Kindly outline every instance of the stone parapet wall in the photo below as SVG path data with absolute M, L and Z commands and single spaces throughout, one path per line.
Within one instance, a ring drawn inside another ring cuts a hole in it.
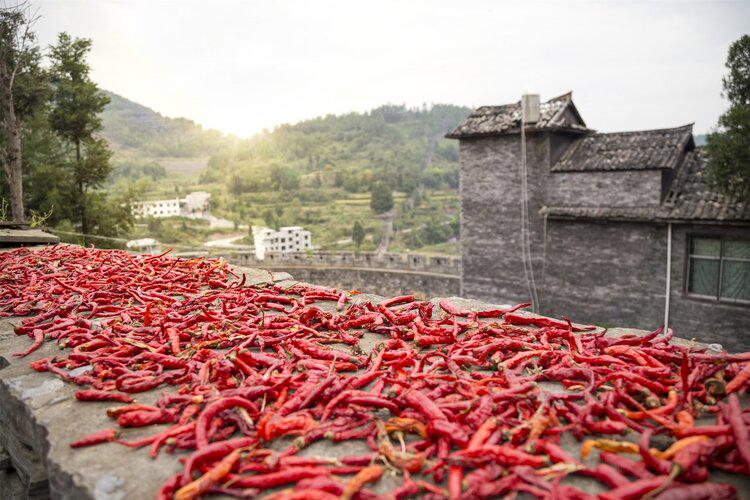
M 300 280 L 346 290 L 354 290 L 381 295 L 397 295 L 405 293 L 413 294 L 422 298 L 441 295 L 458 295 L 460 291 L 460 278 L 461 258 L 455 256 L 393 253 L 377 254 L 373 252 L 304 252 L 280 254 L 276 253 L 266 254 L 265 260 L 258 260 L 252 251 L 211 253 L 215 257 L 222 257 L 232 265 L 262 268 L 274 272 L 289 272 Z M 194 256 L 198 254 L 181 254 L 185 256 Z
M 433 273 L 460 276 L 461 257 L 444 255 L 427 255 L 416 253 L 386 253 L 378 255 L 374 252 L 356 252 L 344 251 L 338 252 L 320 251 L 314 252 L 274 253 L 267 253 L 265 259 L 261 260 L 256 259 L 254 253 L 249 251 L 229 251 L 215 253 L 211 255 L 224 257 L 228 261 L 236 265 L 265 268 L 321 266 L 384 269 Z

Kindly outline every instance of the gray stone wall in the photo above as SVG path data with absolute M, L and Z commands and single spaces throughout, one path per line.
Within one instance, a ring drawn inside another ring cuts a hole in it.
M 378 254 L 374 252 L 328 251 L 277 253 L 267 253 L 265 260 L 257 260 L 253 251 L 222 251 L 210 253 L 215 257 L 222 257 L 236 265 L 266 268 L 282 266 L 308 267 L 312 266 L 349 267 L 377 269 L 407 270 L 409 271 L 459 275 L 461 262 L 459 257 L 447 255 L 427 255 L 415 253 L 390 253 Z
M 328 252 L 324 251 L 305 253 L 267 254 L 265 260 L 258 261 L 252 251 L 211 253 L 211 256 L 223 258 L 233 265 L 267 269 L 272 272 L 289 272 L 302 281 L 348 290 L 354 290 L 381 295 L 413 294 L 423 298 L 438 295 L 458 295 L 460 291 L 460 279 L 461 259 L 456 256 L 388 253 L 378 255 L 373 252 Z M 196 254 L 182 254 L 182 256 L 196 256 Z
M 568 315 L 572 320 L 612 327 L 626 325 L 643 329 L 653 329 L 663 324 L 663 318 L 666 270 L 666 226 L 637 223 L 616 223 L 577 221 L 548 220 L 546 258 L 540 283 L 541 310 L 545 314 Z
M 566 138 L 548 133 L 538 133 L 528 136 L 528 159 L 532 255 L 542 314 L 558 317 L 568 315 L 572 320 L 603 325 L 654 329 L 663 323 L 665 306 L 667 225 L 660 223 L 548 220 L 546 225 L 537 212 L 543 206 L 657 206 L 662 195 L 662 174 L 658 171 L 645 172 L 635 171 L 604 173 L 550 173 L 551 160 L 561 154 Z M 460 144 L 460 174 L 462 265 L 462 296 L 497 303 L 509 303 L 530 301 L 521 250 L 521 179 L 519 173 L 521 153 L 519 135 L 462 140 Z M 688 296 L 685 291 L 687 235 L 692 232 L 750 237 L 750 230 L 729 226 L 705 226 L 673 225 L 672 283 L 670 297 L 670 325 L 680 337 L 724 345 L 730 351 L 750 350 L 750 306 L 703 301 Z
M 460 275 L 445 275 L 392 270 L 355 268 L 307 267 L 297 267 L 279 266 L 268 269 L 274 272 L 279 271 L 286 271 L 293 275 L 298 280 L 323 286 L 346 290 L 356 290 L 367 293 L 392 296 L 406 294 L 412 294 L 420 298 L 427 298 L 435 295 L 450 296 L 458 295 L 460 291 Z
M 662 175 L 660 171 L 651 170 L 647 171 L 578 172 L 565 172 L 555 173 L 549 178 L 546 201 L 548 206 L 606 206 L 611 207 L 658 206 L 661 200 L 662 180 Z
M 527 300 L 523 278 L 524 274 L 521 253 L 520 220 L 520 179 L 518 173 L 520 154 L 517 135 L 461 141 L 459 187 L 461 202 L 462 295 L 481 300 L 498 299 L 502 302 Z

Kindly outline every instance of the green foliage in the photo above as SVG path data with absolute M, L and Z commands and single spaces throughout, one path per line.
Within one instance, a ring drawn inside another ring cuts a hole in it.
M 410 233 L 407 239 L 407 244 L 412 248 L 418 248 L 423 246 L 434 245 L 446 242 L 452 238 L 458 238 L 458 224 L 457 220 L 448 222 L 439 218 L 436 215 L 432 215 L 425 224 Z
M 729 72 L 723 79 L 723 83 L 724 91 L 726 96 L 732 104 L 739 104 L 750 105 L 750 35 L 744 35 L 730 46 L 726 63 L 726 66 Z
M 86 57 L 91 48 L 90 39 L 74 39 L 62 32 L 58 38 L 58 43 L 50 49 L 51 70 L 51 81 L 54 89 L 49 121 L 51 128 L 63 142 L 64 146 L 71 153 L 62 161 L 67 171 L 61 182 L 66 188 L 63 198 L 70 209 L 70 215 L 83 234 L 115 235 L 127 229 L 132 223 L 129 200 L 107 195 L 101 189 L 112 171 L 111 158 L 112 154 L 105 139 L 98 136 L 102 128 L 101 114 L 109 100 L 90 78 Z
M 23 176 L 25 200 L 34 225 L 48 224 L 73 230 L 108 235 L 120 234 L 128 230 L 132 221 L 128 196 L 133 195 L 129 189 L 120 190 L 118 196 L 108 196 L 101 190 L 111 171 L 110 160 L 111 154 L 104 139 L 98 135 L 101 129 L 100 114 L 108 100 L 89 78 L 89 68 L 84 58 L 90 49 L 90 41 L 74 39 L 65 34 L 61 34 L 56 45 L 51 48 L 49 69 L 44 69 L 41 52 L 38 47 L 32 48 L 19 71 L 14 89 L 17 104 L 16 109 L 23 122 L 22 149 L 24 168 Z M 3 181 L 0 191 L 0 196 L 5 188 Z
M 158 181 L 167 178 L 167 171 L 163 166 L 151 160 L 127 159 L 125 160 L 117 161 L 113 163 L 113 171 L 109 178 L 109 182 L 115 182 L 122 179 L 134 181 L 140 179 L 147 179 L 151 181 Z
M 271 210 L 271 208 L 264 209 L 262 214 L 262 218 L 265 223 L 265 225 L 271 228 L 275 228 L 278 227 L 277 220 L 277 216 L 275 212 Z
M 93 135 L 101 130 L 102 123 L 99 115 L 109 101 L 108 97 L 98 90 L 97 86 L 89 77 L 90 69 L 86 61 L 86 56 L 91 48 L 91 41 L 87 39 L 73 39 L 66 33 L 60 33 L 57 44 L 50 48 L 50 58 L 52 62 L 51 81 L 54 87 L 54 105 L 49 117 L 50 124 L 60 137 L 77 146 L 88 140 L 93 140 Z
M 42 226 L 49 220 L 52 215 L 54 211 L 54 207 L 51 207 L 49 211 L 45 212 L 39 212 L 35 210 L 31 209 L 31 213 L 30 228 L 37 228 Z
M 204 130 L 200 125 L 184 118 L 168 118 L 150 109 L 111 92 L 102 91 L 109 101 L 102 114 L 103 134 L 116 150 L 130 150 L 141 156 L 164 157 L 188 157 L 207 156 L 216 152 L 222 147 L 228 144 L 229 140 L 220 132 L 213 130 Z
M 709 180 L 717 187 L 726 193 L 742 199 L 750 196 L 750 36 L 745 35 L 730 46 L 726 65 L 729 71 L 723 80 L 725 96 L 730 100 L 730 108 L 720 117 L 718 130 L 708 135 L 706 147 L 709 159 Z
M 457 166 L 458 150 L 456 142 L 440 138 L 437 142 L 431 162 L 427 164 L 428 152 L 432 141 L 457 125 L 470 112 L 468 108 L 446 105 L 436 105 L 430 108 L 410 109 L 403 106 L 389 105 L 374 109 L 367 113 L 351 113 L 339 116 L 331 115 L 301 122 L 295 125 L 281 125 L 271 132 L 267 131 L 245 140 L 228 141 L 209 158 L 207 169 L 201 174 L 200 183 L 225 183 L 227 191 L 235 195 L 273 190 L 291 192 L 307 187 L 311 188 L 338 187 L 350 193 L 368 193 L 377 180 L 385 180 L 391 189 L 409 193 L 421 183 L 437 189 L 457 186 Z
M 360 248 L 365 237 L 365 231 L 363 225 L 359 221 L 355 221 L 353 226 L 352 231 L 351 237 L 358 250 Z
M 391 210 L 394 204 L 392 190 L 383 182 L 377 182 L 373 187 L 371 193 L 370 208 L 377 214 L 382 214 Z

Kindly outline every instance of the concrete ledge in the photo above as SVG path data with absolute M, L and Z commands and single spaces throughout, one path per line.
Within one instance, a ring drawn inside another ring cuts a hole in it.
M 79 402 L 73 397 L 77 387 L 50 374 L 34 372 L 29 366 L 29 362 L 59 353 L 54 342 L 47 342 L 37 351 L 25 358 L 13 357 L 12 353 L 25 350 L 29 344 L 28 337 L 15 335 L 13 327 L 20 319 L 0 319 L 0 439 L 0 498 L 39 498 L 121 500 L 153 497 L 164 481 L 183 467 L 177 459 L 185 453 L 167 454 L 163 450 L 155 460 L 150 459 L 145 449 L 135 450 L 112 443 L 73 450 L 68 446 L 72 440 L 95 431 L 114 426 L 104 412 L 112 403 Z M 235 273 L 245 276 L 248 284 L 274 283 L 284 287 L 300 283 L 287 274 L 251 268 L 233 267 Z M 328 442 L 318 442 L 302 451 L 302 455 L 339 456 L 366 452 L 361 442 L 333 444 Z M 739 492 L 750 492 L 750 481 L 745 477 L 717 475 L 717 479 L 735 484 Z M 358 344 L 368 354 L 384 336 L 367 331 Z M 450 297 L 459 306 L 478 310 L 498 307 L 483 302 Z M 594 493 L 602 488 L 590 480 L 575 476 L 569 482 Z M 125 432 L 125 439 L 134 440 L 155 432 L 154 426 Z M 152 404 L 164 389 L 135 395 L 137 402 Z M 578 457 L 580 444 L 568 436 L 561 444 L 572 454 Z M 366 294 L 351 296 L 354 302 L 381 302 L 383 297 Z M 397 478 L 386 478 L 374 489 L 381 492 L 396 485 Z M 616 329 L 608 333 L 615 335 L 636 332 L 628 329 Z M 336 304 L 330 303 L 325 308 L 334 308 Z

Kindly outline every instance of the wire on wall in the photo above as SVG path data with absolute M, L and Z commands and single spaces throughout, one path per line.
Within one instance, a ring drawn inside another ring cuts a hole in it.
M 521 228 L 522 258 L 524 266 L 524 273 L 533 312 L 539 312 L 539 302 L 533 268 L 533 261 L 531 253 L 530 232 L 530 224 L 528 210 L 528 174 L 527 157 L 526 136 L 525 132 L 526 126 L 523 100 L 522 99 L 521 120 L 521 185 Z

